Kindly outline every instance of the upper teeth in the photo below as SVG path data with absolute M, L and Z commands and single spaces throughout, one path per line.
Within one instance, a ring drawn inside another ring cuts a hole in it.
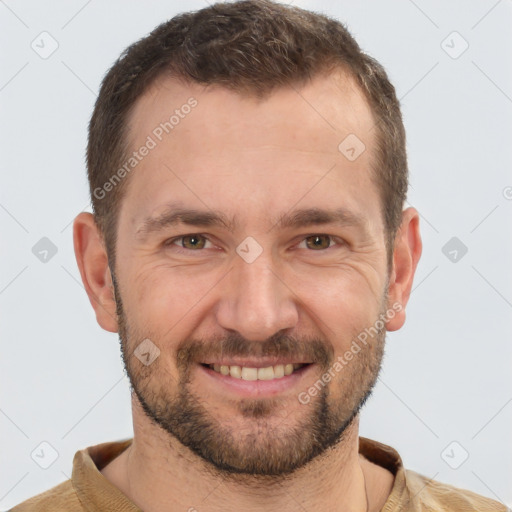
M 232 377 L 250 381 L 257 380 L 270 380 L 280 378 L 287 375 L 290 375 L 294 370 L 303 366 L 303 364 L 287 364 L 285 365 L 281 364 L 264 368 L 256 368 L 236 366 L 230 366 L 214 364 L 213 367 L 214 371 L 218 372 L 224 375 L 229 375 Z

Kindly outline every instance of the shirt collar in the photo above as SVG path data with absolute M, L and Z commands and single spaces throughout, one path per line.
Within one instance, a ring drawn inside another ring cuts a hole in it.
M 128 497 L 106 479 L 99 471 L 131 445 L 133 438 L 120 441 L 103 443 L 76 452 L 73 462 L 72 484 L 79 499 L 87 512 L 101 512 L 108 510 L 119 512 L 143 512 Z M 359 453 L 371 462 L 387 469 L 395 476 L 392 490 L 381 512 L 391 512 L 398 509 L 401 504 L 410 502 L 406 483 L 405 472 L 401 457 L 393 448 L 373 440 L 363 437 L 359 437 Z
M 103 476 L 100 470 L 125 450 L 131 444 L 133 439 L 128 439 L 122 441 L 102 443 L 76 452 L 73 462 L 72 484 L 82 505 L 87 512 L 103 512 L 107 510 L 118 512 L 143 512 L 129 498 Z

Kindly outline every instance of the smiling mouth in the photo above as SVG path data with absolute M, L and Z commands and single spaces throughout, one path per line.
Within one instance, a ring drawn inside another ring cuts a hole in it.
M 263 380 L 277 380 L 296 372 L 302 368 L 310 365 L 310 363 L 300 363 L 290 364 L 279 364 L 262 368 L 249 367 L 234 365 L 203 364 L 201 365 L 225 376 L 229 376 L 234 378 L 248 381 Z

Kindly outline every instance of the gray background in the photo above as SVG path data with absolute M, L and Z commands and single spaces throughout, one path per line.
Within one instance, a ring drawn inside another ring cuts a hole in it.
M 512 73 L 512 1 L 302 1 L 293 4 L 331 14 L 346 23 L 362 47 L 385 65 L 402 101 L 407 132 L 411 176 L 410 203 L 419 209 L 424 246 L 403 330 L 388 335 L 387 354 L 378 387 L 362 414 L 361 434 L 394 446 L 401 454 L 406 467 L 438 480 L 468 489 L 512 505 L 512 407 L 511 362 L 512 254 L 511 231 L 512 185 L 511 167 Z M 100 330 L 81 283 L 72 248 L 72 219 L 89 205 L 84 160 L 87 125 L 102 76 L 125 47 L 179 11 L 205 7 L 206 1 L 74 1 L 0 0 L 1 67 L 0 74 L 1 130 L 0 372 L 0 509 L 5 509 L 70 477 L 74 452 L 89 445 L 132 437 L 128 383 L 123 374 L 117 336 Z M 47 236 L 58 252 L 43 255 Z M 50 51 L 54 40 L 59 44 L 55 52 L 44 59 L 39 54 Z M 42 442 L 49 443 L 59 455 L 52 465 L 52 449 Z

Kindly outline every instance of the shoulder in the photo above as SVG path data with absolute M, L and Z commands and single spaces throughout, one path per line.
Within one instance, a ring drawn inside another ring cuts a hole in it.
M 68 480 L 58 485 L 27 500 L 17 505 L 7 512 L 54 512 L 58 510 L 62 510 L 68 512 L 81 512 L 85 510 L 82 506 L 73 487 L 71 480 Z
M 442 510 L 444 512 L 457 512 L 461 511 L 470 512 L 504 512 L 511 511 L 505 505 L 490 498 L 484 497 L 471 491 L 433 480 L 411 470 L 405 470 L 407 485 L 412 501 L 417 501 L 419 506 L 416 509 L 426 512 Z

